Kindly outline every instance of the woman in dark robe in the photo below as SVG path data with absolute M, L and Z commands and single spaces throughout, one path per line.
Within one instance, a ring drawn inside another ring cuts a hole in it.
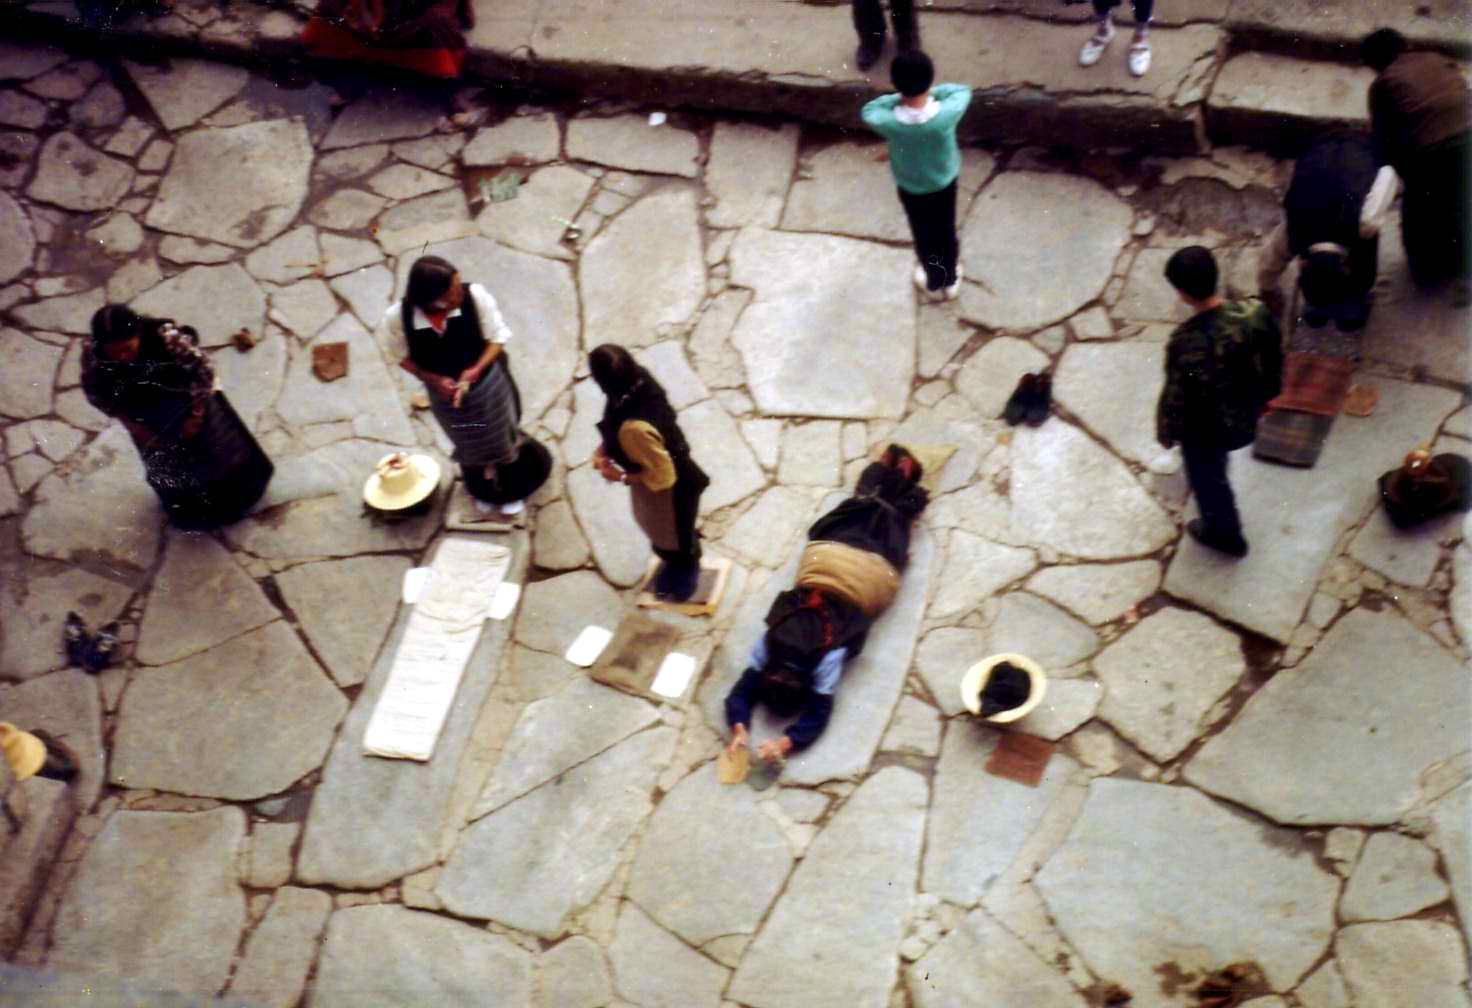
M 633 515 L 663 563 L 654 583 L 655 595 L 666 601 L 685 601 L 693 595 L 699 582 L 701 548 L 696 525 L 700 497 L 711 480 L 693 459 L 674 412 L 659 382 L 622 347 L 604 343 L 589 353 L 591 375 L 607 398 L 602 420 L 597 425 L 602 439 L 592 461 L 604 479 L 630 486 Z
M 143 317 L 124 306 L 108 304 L 93 314 L 91 339 L 82 353 L 81 380 L 86 399 L 98 410 L 119 420 L 132 436 L 144 463 L 147 477 L 174 525 L 186 528 L 207 528 L 236 521 L 260 498 L 275 469 L 214 382 L 214 369 L 197 346 L 198 336 L 193 327 L 177 327 L 172 320 Z
M 320 0 L 316 12 L 303 31 L 302 41 L 311 54 L 321 58 L 382 63 L 437 77 L 454 78 L 460 76 L 467 46 L 464 32 L 474 27 L 474 11 L 470 0 Z

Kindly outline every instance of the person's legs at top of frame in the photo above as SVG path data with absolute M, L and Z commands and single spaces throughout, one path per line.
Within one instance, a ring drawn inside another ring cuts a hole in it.
M 1133 37 L 1127 56 L 1127 63 L 1130 73 L 1137 77 L 1142 76 L 1148 71 L 1151 61 L 1151 51 L 1149 39 L 1149 27 L 1153 14 L 1153 0 L 1133 0 L 1132 4 L 1135 26 Z M 1079 53 L 1078 60 L 1080 65 L 1087 67 L 1098 63 L 1114 36 L 1113 10 L 1122 0 L 1093 0 L 1093 7 L 1098 20 L 1094 34 L 1085 42 Z

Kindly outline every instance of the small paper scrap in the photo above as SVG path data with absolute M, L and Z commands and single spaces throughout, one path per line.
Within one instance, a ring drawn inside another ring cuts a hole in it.
M 421 597 L 432 573 L 432 569 L 428 567 L 418 567 L 406 571 L 403 577 L 402 588 L 402 599 L 405 604 L 412 605 Z
M 613 636 L 613 632 L 606 628 L 594 625 L 586 626 L 564 655 L 567 661 L 579 667 L 589 667 L 594 663 Z
M 503 581 L 497 588 L 492 598 L 488 615 L 490 619 L 499 621 L 507 618 L 513 612 L 518 601 L 521 591 L 520 585 L 510 582 Z
M 749 771 L 749 750 L 743 747 L 733 753 L 728 749 L 723 749 L 718 758 L 718 779 L 721 784 L 737 784 L 745 781 Z
M 670 652 L 664 659 L 650 687 L 655 694 L 671 699 L 678 699 L 685 691 L 695 671 L 696 663 L 692 656 L 677 652 Z

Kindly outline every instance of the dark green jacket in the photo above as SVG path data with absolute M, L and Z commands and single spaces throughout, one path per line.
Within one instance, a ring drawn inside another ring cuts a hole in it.
M 1270 311 L 1258 300 L 1229 301 L 1192 317 L 1173 332 L 1167 347 L 1164 384 L 1157 410 L 1157 439 L 1166 447 L 1185 441 L 1213 443 L 1232 450 L 1253 441 L 1257 420 L 1267 402 L 1280 392 L 1283 356 L 1280 330 Z

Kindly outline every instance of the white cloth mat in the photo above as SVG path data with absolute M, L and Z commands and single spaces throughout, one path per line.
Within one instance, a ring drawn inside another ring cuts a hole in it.
M 467 661 L 478 640 L 496 592 L 510 566 L 512 556 L 510 548 L 480 539 L 454 537 L 443 540 L 431 565 L 432 575 L 410 616 L 383 690 L 366 727 L 363 744 L 366 753 L 379 756 L 426 761 L 431 757 L 453 701 Z
M 696 669 L 696 662 L 693 656 L 678 652 L 670 652 L 664 659 L 650 687 L 653 693 L 671 699 L 677 699 L 683 695 Z
M 582 667 L 589 667 L 594 663 L 612 638 L 614 631 L 595 625 L 588 625 L 579 635 L 569 647 L 565 654 L 565 659 L 572 664 Z

